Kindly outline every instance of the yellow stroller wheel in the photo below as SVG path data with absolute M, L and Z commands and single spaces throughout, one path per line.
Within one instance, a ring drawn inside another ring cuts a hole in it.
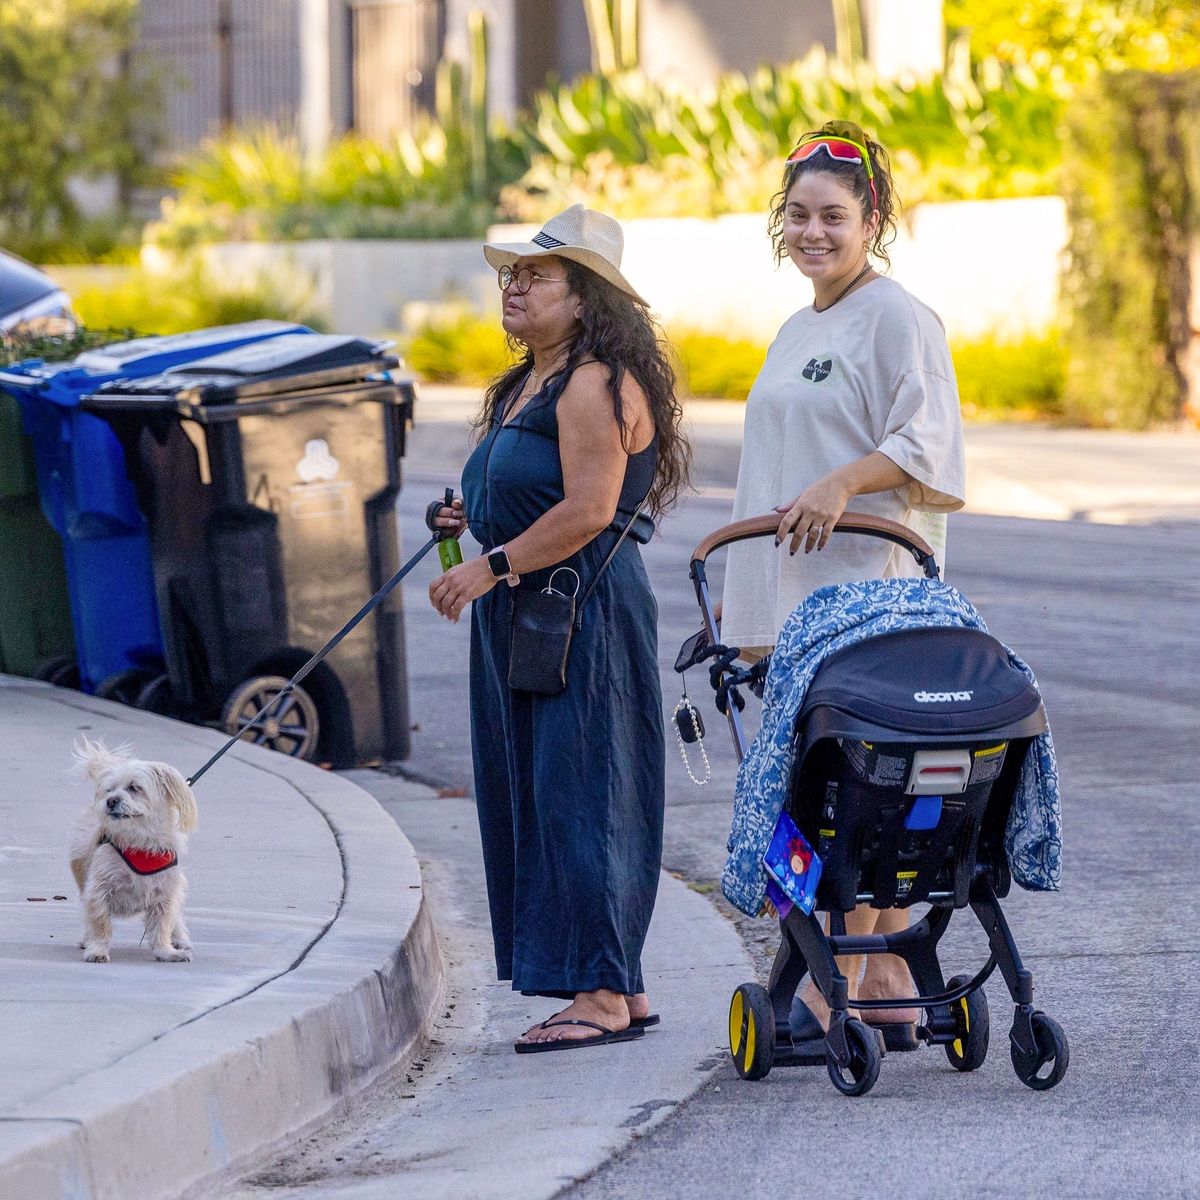
M 757 983 L 746 983 L 739 986 L 732 996 L 729 1013 L 729 1043 L 736 1070 L 742 1079 L 755 1080 L 764 1078 L 770 1072 L 774 1058 L 775 1028 L 774 1012 L 766 989 Z

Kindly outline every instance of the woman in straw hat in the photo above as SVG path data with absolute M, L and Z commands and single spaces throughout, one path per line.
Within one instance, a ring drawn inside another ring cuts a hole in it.
M 640 962 L 660 870 L 664 792 L 664 736 L 657 658 L 657 608 L 639 550 L 687 480 L 688 460 L 671 366 L 644 302 L 620 271 L 623 236 L 616 221 L 578 204 L 548 221 L 532 241 L 483 247 L 503 293 L 503 325 L 521 358 L 489 387 L 477 426 L 478 443 L 462 474 L 463 500 L 441 510 L 444 526 L 469 529 L 485 553 L 450 569 L 431 584 L 431 603 L 454 622 L 471 602 L 471 717 L 475 784 L 498 974 L 523 993 L 570 1000 L 569 1006 L 521 1035 L 514 1048 L 524 1054 L 636 1039 L 659 1018 L 650 1012 Z M 578 576 L 578 617 L 567 657 L 565 689 L 555 695 L 519 690 L 508 684 L 515 589 L 574 591 L 575 580 Z

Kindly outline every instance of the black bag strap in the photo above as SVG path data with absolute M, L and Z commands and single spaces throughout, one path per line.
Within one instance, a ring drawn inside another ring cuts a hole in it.
M 649 500 L 648 492 L 633 515 L 625 525 L 610 552 L 596 573 L 579 603 L 576 607 L 574 627 L 577 632 L 582 626 L 582 611 L 593 593 L 605 571 L 613 560 L 622 543 L 645 508 Z

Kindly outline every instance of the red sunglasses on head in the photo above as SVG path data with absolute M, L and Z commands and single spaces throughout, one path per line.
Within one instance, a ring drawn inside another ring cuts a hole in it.
M 787 160 L 788 164 L 804 162 L 823 149 L 833 161 L 864 165 L 873 201 L 874 208 L 878 209 L 878 197 L 874 181 L 874 174 L 869 153 L 866 147 L 850 139 L 829 135 L 819 135 L 802 139 Z

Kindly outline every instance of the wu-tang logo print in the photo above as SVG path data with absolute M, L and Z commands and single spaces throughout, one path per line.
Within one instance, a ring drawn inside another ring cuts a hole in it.
M 833 358 L 819 357 L 813 357 L 803 369 L 802 376 L 811 382 L 819 383 L 828 378 L 833 368 Z

